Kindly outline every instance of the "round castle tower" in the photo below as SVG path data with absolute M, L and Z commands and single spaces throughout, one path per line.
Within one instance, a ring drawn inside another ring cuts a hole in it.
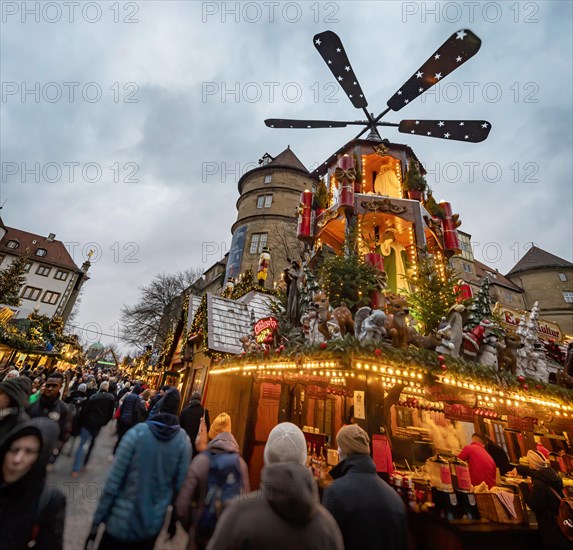
M 232 241 L 227 264 L 226 278 L 236 278 L 250 268 L 256 276 L 261 251 L 265 246 L 269 248 L 271 257 L 265 288 L 271 288 L 281 280 L 282 271 L 288 266 L 287 258 L 300 259 L 303 244 L 297 240 L 296 230 L 297 226 L 296 209 L 300 202 L 300 194 L 306 189 L 312 190 L 314 182 L 306 168 L 289 147 L 274 158 L 267 153 L 263 156 L 260 166 L 247 172 L 239 179 L 238 186 L 240 196 L 236 204 L 238 212 L 237 219 L 231 229 Z

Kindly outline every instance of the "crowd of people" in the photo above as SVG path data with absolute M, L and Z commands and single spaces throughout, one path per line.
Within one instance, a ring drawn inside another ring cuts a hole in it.
M 71 455 L 75 440 L 79 440 L 70 475 L 78 478 L 86 469 L 101 429 L 115 418 L 117 441 L 109 458 L 109 471 L 85 544 L 86 550 L 153 549 L 166 521 L 170 537 L 176 533 L 178 522 L 188 534 L 187 549 L 227 550 L 256 548 L 291 549 L 373 549 L 405 550 L 409 545 L 406 507 L 396 492 L 377 474 L 368 434 L 356 424 L 344 425 L 336 436 L 340 462 L 329 472 L 334 481 L 321 494 L 307 463 L 307 445 L 303 432 L 293 423 L 283 422 L 273 428 L 264 447 L 264 466 L 261 472 L 261 488 L 251 493 L 249 471 L 233 433 L 233 418 L 224 412 L 211 420 L 197 393 L 182 407 L 180 391 L 166 385 L 156 392 L 141 381 L 125 379 L 119 372 L 82 368 L 62 373 L 12 369 L 0 374 L 0 549 L 18 550 L 32 547 L 42 550 L 62 549 L 67 498 L 55 486 L 46 484 L 46 476 L 67 444 Z M 540 529 L 553 548 L 559 548 L 553 518 L 556 501 L 549 488 L 561 493 L 560 481 L 540 451 L 531 451 L 529 475 L 534 482 L 527 501 L 538 514 Z M 472 481 L 490 483 L 496 465 L 478 434 L 460 456 L 469 462 Z

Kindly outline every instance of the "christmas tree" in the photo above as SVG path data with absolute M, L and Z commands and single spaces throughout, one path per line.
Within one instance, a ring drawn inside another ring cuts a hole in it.
M 446 317 L 450 308 L 456 303 L 456 299 L 459 293 L 456 282 L 455 272 L 446 261 L 443 266 L 436 265 L 434 256 L 428 255 L 418 262 L 416 270 L 405 278 L 414 289 L 407 294 L 408 304 L 412 315 L 422 326 L 420 332 L 428 333 L 439 326 L 442 317 Z
M 0 304 L 4 304 L 12 306 L 19 306 L 21 302 L 19 297 L 20 291 L 26 280 L 25 274 L 26 272 L 25 268 L 28 260 L 26 255 L 22 255 L 14 260 L 10 265 L 0 272 Z
M 492 313 L 490 295 L 490 284 L 488 278 L 485 276 L 478 294 L 469 308 L 469 313 L 466 328 L 471 329 L 477 326 L 484 319 L 491 320 Z
M 323 178 L 321 178 L 317 187 L 316 192 L 314 196 L 314 202 L 313 206 L 316 210 L 316 208 L 324 209 L 328 207 L 328 191 L 325 183 Z

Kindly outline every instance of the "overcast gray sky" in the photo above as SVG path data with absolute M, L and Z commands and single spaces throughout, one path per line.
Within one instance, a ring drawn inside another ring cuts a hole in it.
M 395 123 L 404 118 L 487 119 L 494 127 L 487 141 L 476 145 L 404 135 L 390 128 L 385 135 L 391 141 L 410 145 L 429 171 L 428 180 L 438 199 L 448 199 L 463 221 L 462 229 L 473 236 L 476 258 L 506 273 L 533 243 L 570 261 L 573 255 L 572 136 L 572 2 L 405 2 L 140 2 L 3 2 L 1 29 L 1 106 L 2 216 L 6 224 L 43 235 L 53 232 L 67 244 L 79 266 L 90 248 L 96 251 L 81 306 L 79 324 L 111 334 L 117 332 L 121 304 L 135 302 L 139 288 L 157 272 L 209 266 L 223 255 L 231 241 L 230 226 L 236 220 L 237 179 L 266 152 L 275 155 L 289 145 L 307 167 L 313 168 L 356 134 L 352 129 L 312 130 L 271 130 L 262 123 L 267 117 L 360 119 L 313 46 L 312 35 L 330 28 L 340 36 L 375 116 L 383 110 L 388 99 L 454 31 L 468 27 L 483 40 L 480 52 L 428 94 L 384 119 Z

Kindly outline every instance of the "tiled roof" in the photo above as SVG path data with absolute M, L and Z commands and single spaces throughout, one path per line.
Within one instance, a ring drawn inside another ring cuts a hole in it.
M 517 292 L 524 292 L 524 290 L 520 287 L 508 279 L 501 273 L 490 267 L 474 259 L 474 263 L 477 275 L 482 282 L 483 278 L 487 276 L 491 284 L 497 284 L 508 288 Z M 495 276 L 489 275 L 491 272 Z
M 308 172 L 307 168 L 304 165 L 290 148 L 289 146 L 273 159 L 267 166 L 273 167 L 273 165 L 287 166 Z
M 512 275 L 521 272 L 536 269 L 547 268 L 566 267 L 568 268 L 573 267 L 572 263 L 546 251 L 537 247 L 533 246 L 527 252 L 510 271 L 507 275 Z
M 271 312 L 267 304 L 271 298 L 267 295 L 253 291 L 238 300 L 233 300 L 216 296 L 211 294 L 207 294 L 208 329 L 208 346 L 211 350 L 225 353 L 240 354 L 243 350 L 239 338 L 251 333 L 251 312 L 253 312 L 255 320 L 269 316 Z
M 62 242 L 57 240 L 49 241 L 48 238 L 21 230 L 5 226 L 6 233 L 0 241 L 0 253 L 16 255 L 21 255 L 29 248 L 29 259 L 62 267 L 76 271 L 80 271 L 78 267 L 75 263 Z M 7 247 L 8 241 L 17 240 L 19 245 L 15 250 Z M 37 248 L 44 248 L 47 252 L 45 256 L 35 256 Z M 32 241 L 36 241 L 35 245 Z

